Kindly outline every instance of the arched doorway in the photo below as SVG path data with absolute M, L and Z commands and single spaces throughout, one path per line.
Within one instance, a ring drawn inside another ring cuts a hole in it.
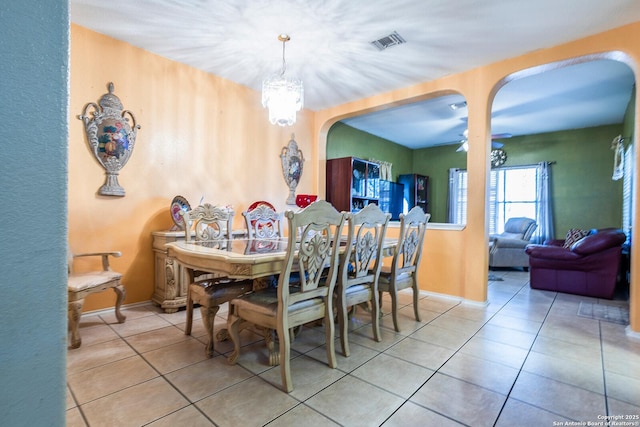
M 492 188 L 488 190 L 491 196 L 487 211 L 495 217 L 495 227 L 489 229 L 490 234 L 499 232 L 511 209 L 514 217 L 517 210 L 514 206 L 539 200 L 528 201 L 519 196 L 517 188 L 522 185 L 507 185 L 508 175 L 543 163 L 549 165 L 549 194 L 550 208 L 546 213 L 539 202 L 533 212 L 539 226 L 534 241 L 540 243 L 547 239 L 563 239 L 570 229 L 592 230 L 613 227 L 622 229 L 628 235 L 627 248 L 631 243 L 633 208 L 633 162 L 627 162 L 624 175 L 613 178 L 614 153 L 611 149 L 612 140 L 620 135 L 625 152 L 631 156 L 635 142 L 635 78 L 632 69 L 624 62 L 625 58 L 617 53 L 582 58 L 541 66 L 515 73 L 504 80 L 493 101 L 492 114 L 492 131 L 503 130 L 510 122 L 513 127 L 507 130 L 514 135 L 503 141 L 507 160 L 504 164 L 492 170 L 488 185 L 501 188 L 501 193 Z M 629 299 L 627 275 L 623 270 L 616 294 L 617 299 Z M 628 261 L 622 265 L 628 269 Z

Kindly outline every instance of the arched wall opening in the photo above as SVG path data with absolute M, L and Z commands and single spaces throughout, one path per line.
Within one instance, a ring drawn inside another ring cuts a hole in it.
M 629 300 L 631 290 L 628 253 L 631 242 L 635 210 L 633 201 L 635 174 L 635 165 L 629 161 L 624 166 L 625 174 L 613 179 L 614 153 L 611 148 L 613 139 L 621 135 L 624 151 L 630 156 L 635 145 L 636 107 L 635 78 L 632 59 L 624 53 L 616 51 L 590 55 L 544 64 L 514 72 L 497 83 L 492 103 L 492 131 L 503 130 L 506 122 L 514 123 L 516 128 L 512 138 L 501 140 L 507 161 L 491 171 L 506 182 L 499 183 L 495 177 L 487 182 L 487 186 L 496 185 L 503 190 L 497 195 L 488 186 L 487 192 L 495 195 L 486 207 L 498 225 L 509 217 L 527 216 L 535 219 L 538 226 L 532 243 L 541 243 L 549 239 L 564 239 L 570 229 L 593 230 L 613 227 L 622 229 L 627 236 L 621 263 L 621 269 L 614 299 Z M 529 209 L 529 216 L 516 207 L 526 205 L 526 196 L 519 196 L 515 181 L 509 190 L 508 176 L 515 180 L 522 170 L 543 164 L 548 165 L 549 210 L 545 212 L 542 203 Z M 525 268 L 515 264 L 523 259 L 513 260 L 503 258 L 498 249 L 490 251 L 489 266 L 492 270 Z M 518 93 L 521 99 L 517 102 L 508 98 L 508 93 Z M 532 93 L 531 88 L 547 85 L 542 92 Z M 508 208 L 504 200 L 518 200 Z M 533 127 L 529 124 L 538 122 L 544 126 Z
M 459 93 L 439 94 L 424 100 L 408 102 L 364 114 L 353 115 L 336 122 L 329 128 L 326 147 L 326 159 L 352 157 L 381 163 L 379 201 L 382 209 L 392 214 L 392 220 L 399 220 L 399 213 L 407 213 L 413 206 L 418 205 L 431 215 L 430 223 L 456 224 L 464 227 L 466 216 L 451 217 L 450 212 L 449 178 L 451 170 L 466 170 L 466 142 L 467 114 L 465 97 Z M 361 200 L 360 190 L 353 187 L 354 179 L 350 191 L 348 183 L 340 183 L 340 189 L 327 183 L 331 189 L 326 198 L 333 202 L 332 198 L 342 201 L 348 195 L 352 200 L 352 206 L 340 206 L 346 209 L 356 209 Z M 466 186 L 461 186 L 457 198 L 466 199 Z
M 385 93 L 316 112 L 314 130 L 317 140 L 318 172 L 316 184 L 320 195 L 324 197 L 327 131 L 334 123 L 344 117 L 393 105 L 444 91 L 453 91 L 463 94 L 468 103 L 469 117 L 469 139 L 470 147 L 467 157 L 469 176 L 469 215 L 466 226 L 462 230 L 434 229 L 428 232 L 424 250 L 423 264 L 420 269 L 420 287 L 425 291 L 458 297 L 474 303 L 487 304 L 488 224 L 486 212 L 487 198 L 486 185 L 490 170 L 489 162 L 491 125 L 490 114 L 494 96 L 503 84 L 514 78 L 537 72 L 546 67 L 558 67 L 550 64 L 568 64 L 574 61 L 586 60 L 592 55 L 618 55 L 627 56 L 626 63 L 636 72 L 636 64 L 640 59 L 640 47 L 634 41 L 640 33 L 640 23 L 635 23 L 593 36 L 534 52 L 406 88 Z M 630 318 L 632 331 L 640 331 L 640 296 L 632 287 L 630 296 L 631 304 Z M 640 255 L 632 249 L 631 260 L 631 282 L 635 282 L 640 262 Z M 635 197 L 633 211 L 637 212 L 638 197 Z M 634 129 L 638 121 L 637 99 Z M 638 194 L 637 185 L 634 194 Z

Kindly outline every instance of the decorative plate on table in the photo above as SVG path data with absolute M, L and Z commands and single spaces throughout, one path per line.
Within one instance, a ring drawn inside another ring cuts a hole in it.
M 175 224 L 178 228 L 182 230 L 184 226 L 180 212 L 182 211 L 186 212 L 192 209 L 191 208 L 189 202 L 183 197 L 178 195 L 174 197 L 170 206 L 170 210 L 171 216 Z

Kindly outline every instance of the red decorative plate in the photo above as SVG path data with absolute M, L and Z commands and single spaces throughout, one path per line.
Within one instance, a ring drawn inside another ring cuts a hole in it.
M 247 211 L 251 211 L 258 207 L 258 206 L 265 205 L 271 209 L 273 209 L 275 212 L 275 209 L 273 205 L 266 201 L 257 201 L 253 203 L 248 207 Z

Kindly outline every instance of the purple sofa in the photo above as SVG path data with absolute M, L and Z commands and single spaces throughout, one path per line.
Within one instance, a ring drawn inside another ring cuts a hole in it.
M 554 240 L 546 242 L 542 245 L 534 244 L 528 245 L 525 250 L 529 256 L 530 276 L 530 286 L 534 289 L 547 290 L 600 298 L 613 299 L 620 264 L 622 245 L 626 239 L 625 234 L 619 229 L 591 230 L 589 235 L 579 240 L 568 248 L 563 248 L 564 240 Z

